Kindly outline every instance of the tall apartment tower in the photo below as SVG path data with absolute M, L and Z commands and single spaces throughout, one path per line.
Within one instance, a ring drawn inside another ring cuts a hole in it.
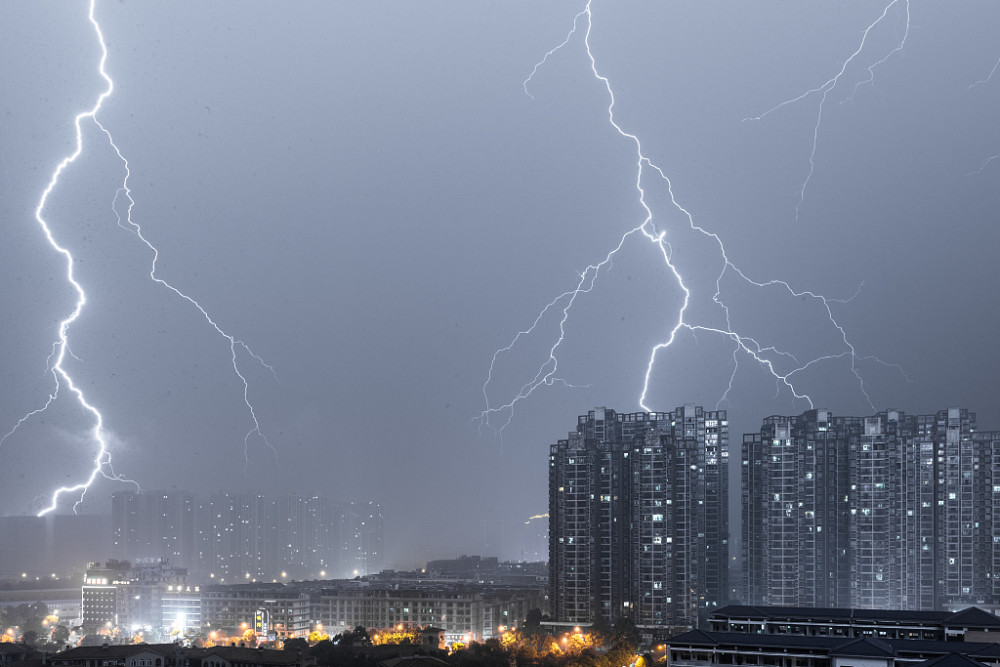
M 833 417 L 827 410 L 810 410 L 796 417 L 768 417 L 758 433 L 744 435 L 742 469 L 742 553 L 745 570 L 745 601 L 752 604 L 810 607 L 888 608 L 918 610 L 957 608 L 977 604 L 1000 604 L 1000 442 L 1000 433 L 977 433 L 974 413 L 956 407 L 929 415 L 911 416 L 892 409 L 867 417 Z
M 168 562 L 175 567 L 192 568 L 197 564 L 197 549 L 195 535 L 196 504 L 192 495 L 186 492 L 147 491 L 143 492 L 120 491 L 112 495 L 113 556 L 116 560 L 136 562 L 143 561 L 159 561 Z
M 549 556 L 551 609 L 556 621 L 583 623 L 601 620 L 610 623 L 627 616 L 641 626 L 694 627 L 701 614 L 726 601 L 728 586 L 728 423 L 725 411 L 709 411 L 690 404 L 670 412 L 620 414 L 602 407 L 578 418 L 576 431 L 549 448 Z
M 199 553 L 199 570 L 217 581 L 227 580 L 233 582 L 272 575 L 277 568 L 268 566 L 266 562 L 267 552 L 267 517 L 268 503 L 262 495 L 253 493 L 216 493 L 199 506 L 198 529 Z

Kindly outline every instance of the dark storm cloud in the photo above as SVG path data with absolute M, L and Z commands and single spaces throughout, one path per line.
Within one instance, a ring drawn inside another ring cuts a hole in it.
M 378 499 L 386 508 L 388 555 L 403 564 L 482 548 L 480 520 L 506 520 L 505 557 L 518 558 L 535 547 L 516 527 L 546 508 L 546 448 L 594 404 L 635 411 L 650 351 L 673 327 L 681 294 L 650 244 L 630 243 L 567 320 L 558 376 L 579 388 L 544 387 L 520 406 L 501 443 L 475 425 L 490 360 L 589 264 L 599 261 L 644 214 L 635 197 L 635 149 L 608 125 L 606 89 L 592 77 L 580 34 L 539 68 L 527 98 L 521 84 L 544 54 L 563 39 L 582 3 L 401 3 L 199 4 L 111 2 L 96 6 L 110 46 L 107 67 L 117 86 L 100 117 L 131 162 L 135 216 L 161 252 L 160 275 L 201 302 L 224 328 L 246 341 L 277 370 L 246 364 L 251 397 L 278 456 L 253 439 L 245 460 L 242 440 L 250 422 L 227 347 L 195 309 L 148 280 L 150 253 L 116 223 L 111 206 L 124 169 L 95 127 L 84 125 L 85 154 L 67 173 L 46 211 L 57 236 L 75 252 L 90 302 L 72 332 L 72 371 L 106 417 L 116 468 L 149 488 L 263 488 Z M 877 67 L 872 82 L 855 87 L 905 33 L 904 3 L 897 4 L 825 102 L 812 173 L 797 220 L 795 210 L 808 169 L 819 100 L 813 94 L 754 123 L 743 122 L 830 79 L 886 5 L 869 3 L 594 3 L 591 47 L 616 93 L 616 118 L 672 180 L 674 195 L 700 225 L 721 235 L 731 260 L 761 281 L 777 279 L 839 299 L 857 298 L 831 306 L 859 352 L 858 365 L 875 405 L 920 412 L 961 404 L 977 411 L 984 426 L 998 427 L 994 299 L 999 165 L 999 77 L 986 80 L 997 61 L 1000 9 L 989 3 L 913 3 L 906 47 Z M 31 217 L 52 167 L 73 148 L 72 118 L 102 89 L 85 3 L 20 2 L 4 5 L 0 185 L 5 242 L 0 249 L 3 312 L 1 431 L 44 401 L 52 387 L 44 366 L 59 322 L 73 306 L 61 259 L 48 248 Z M 2 508 L 9 513 L 37 510 L 48 490 L 88 466 L 87 418 L 66 398 L 3 445 Z M 661 410 L 692 401 L 714 407 L 729 383 L 733 345 L 718 336 L 685 334 L 660 361 L 647 405 Z M 815 303 L 728 284 L 734 315 L 749 332 L 809 358 L 838 347 Z M 727 403 L 734 443 L 764 415 L 805 408 L 743 359 Z M 870 410 L 846 360 L 803 372 L 802 384 L 818 404 L 842 414 Z M 491 402 L 507 400 L 546 356 L 558 323 L 549 319 L 498 367 Z M 718 257 L 688 236 L 662 185 L 646 181 L 658 225 L 691 250 L 678 260 L 695 276 Z M 115 485 L 103 482 L 88 503 L 95 512 Z M 411 521 L 414 516 L 436 517 L 434 530 Z

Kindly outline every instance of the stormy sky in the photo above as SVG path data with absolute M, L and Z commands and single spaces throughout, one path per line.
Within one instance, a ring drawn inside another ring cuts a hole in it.
M 693 403 L 730 410 L 731 449 L 768 414 L 797 414 L 812 405 L 861 415 L 891 407 L 917 414 L 959 405 L 977 411 L 982 428 L 1000 428 L 996 297 L 1000 191 L 1000 5 L 990 2 L 606 2 L 568 2 L 157 2 L 97 2 L 114 89 L 96 116 L 128 161 L 133 220 L 159 252 L 156 275 L 199 303 L 224 332 L 246 343 L 274 372 L 238 348 L 237 362 L 266 441 L 243 437 L 253 425 L 229 346 L 193 305 L 149 278 L 153 254 L 117 216 L 126 167 L 92 119 L 81 122 L 83 152 L 62 174 L 42 213 L 58 243 L 70 251 L 88 302 L 70 329 L 64 367 L 103 417 L 114 470 L 147 489 L 252 490 L 374 500 L 385 506 L 388 564 L 406 568 L 432 558 L 482 552 L 494 525 L 503 524 L 502 558 L 545 558 L 539 524 L 524 521 L 547 510 L 547 448 L 594 405 L 637 412 L 653 347 L 668 340 L 689 300 L 671 346 L 656 353 L 644 404 L 655 411 Z M 6 432 L 53 393 L 50 353 L 77 297 L 66 279 L 66 260 L 49 245 L 33 215 L 56 164 L 75 150 L 74 115 L 92 108 L 107 84 L 99 75 L 100 45 L 83 2 L 19 1 L 0 5 L 0 215 L 1 431 Z M 38 512 L 54 488 L 86 479 L 96 453 L 92 418 L 63 386 L 56 400 L 0 444 L 0 508 L 5 515 Z M 79 509 L 107 513 L 109 493 L 130 486 L 100 479 Z M 800 399 L 770 372 L 788 377 Z

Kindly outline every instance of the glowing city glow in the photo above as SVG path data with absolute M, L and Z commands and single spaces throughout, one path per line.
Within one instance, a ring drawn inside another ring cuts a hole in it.
M 58 398 L 63 386 L 71 393 L 93 422 L 89 438 L 98 445 L 92 468 L 79 482 L 57 488 L 52 494 L 49 505 L 39 512 L 39 517 L 55 510 L 64 494 L 80 494 L 73 506 L 74 511 L 84 498 L 87 491 L 98 477 L 139 486 L 137 482 L 115 472 L 111 464 L 111 454 L 104 426 L 104 417 L 100 410 L 90 402 L 64 365 L 67 355 L 73 356 L 69 344 L 69 330 L 80 316 L 87 301 L 87 295 L 74 273 L 75 260 L 70 249 L 60 244 L 44 214 L 49 199 L 67 168 L 78 160 L 84 149 L 83 122 L 93 122 L 106 137 L 123 166 L 125 174 L 121 186 L 114 195 L 112 205 L 118 225 L 134 233 L 152 253 L 150 278 L 196 308 L 215 331 L 228 341 L 233 369 L 243 387 L 243 398 L 249 412 L 252 424 L 244 438 L 244 453 L 248 460 L 249 440 L 255 435 L 276 454 L 274 448 L 263 433 L 254 407 L 249 398 L 249 383 L 239 367 L 238 357 L 241 350 L 273 373 L 273 369 L 251 350 L 246 343 L 225 332 L 198 302 L 156 275 L 159 252 L 143 234 L 140 225 L 132 219 L 132 210 L 135 204 L 128 183 L 131 174 L 129 163 L 115 142 L 111 133 L 96 117 L 114 88 L 114 83 L 105 67 L 108 56 L 107 44 L 100 25 L 95 16 L 96 0 L 89 0 L 88 18 L 102 52 L 96 70 L 106 86 L 90 109 L 79 113 L 74 117 L 75 149 L 58 163 L 40 197 L 34 216 L 49 244 L 66 262 L 66 279 L 76 294 L 75 306 L 69 315 L 60 321 L 49 358 L 48 370 L 53 377 L 53 387 L 43 406 L 24 414 L 0 440 L 2 446 L 27 421 L 46 411 Z M 128 202 L 123 219 L 118 204 L 122 197 Z
M 675 343 L 680 333 L 706 333 L 729 340 L 732 345 L 732 365 L 728 383 L 718 403 L 727 401 L 738 371 L 740 356 L 748 357 L 773 378 L 777 388 L 815 407 L 811 396 L 797 385 L 798 375 L 818 365 L 838 361 L 845 362 L 862 396 L 874 411 L 875 407 L 857 364 L 861 358 L 885 363 L 873 356 L 861 356 L 834 312 L 834 304 L 845 304 L 855 297 L 831 298 L 811 290 L 798 288 L 779 278 L 757 279 L 730 261 L 722 237 L 695 222 L 693 214 L 676 198 L 670 177 L 644 151 L 639 137 L 623 128 L 615 116 L 615 94 L 610 80 L 601 74 L 590 40 L 593 23 L 592 0 L 577 14 L 563 41 L 546 53 L 523 82 L 525 92 L 531 99 L 530 83 L 545 63 L 581 33 L 592 78 L 602 86 L 608 97 L 607 121 L 614 132 L 634 148 L 634 187 L 644 218 L 622 234 L 617 244 L 598 261 L 585 267 L 573 288 L 559 294 L 540 311 L 530 326 L 517 333 L 510 342 L 494 353 L 482 391 L 486 401 L 478 422 L 500 434 L 511 423 L 517 406 L 541 388 L 558 384 L 571 387 L 559 374 L 559 351 L 565 340 L 567 324 L 574 305 L 593 290 L 600 274 L 609 268 L 624 246 L 634 240 L 645 241 L 662 261 L 683 297 L 672 326 L 650 351 L 637 404 L 648 412 L 652 378 L 660 356 Z M 736 281 L 758 293 L 776 291 L 788 298 L 817 305 L 822 325 L 840 342 L 836 348 L 805 360 L 740 330 L 733 322 L 723 289 L 723 278 Z M 545 359 L 512 396 L 495 403 L 490 394 L 499 360 L 550 317 L 558 318 L 558 333 L 552 340 Z M 685 235 L 694 232 L 694 239 L 709 240 L 716 249 L 714 278 L 703 280 L 683 275 L 677 266 L 687 250 Z M 813 93 L 821 94 L 821 107 L 816 126 L 817 135 L 822 117 L 822 104 L 849 64 L 862 50 L 869 33 L 901 2 L 906 8 L 908 34 L 909 12 L 906 0 L 893 0 L 882 10 L 882 15 L 866 28 L 860 45 L 842 66 L 839 74 L 820 87 L 778 105 L 759 116 L 758 120 Z M 663 189 L 674 211 L 686 221 L 686 227 L 670 228 L 658 222 L 647 199 L 647 189 L 655 186 Z M 867 68 L 873 80 L 875 68 L 904 46 L 905 34 L 895 49 Z M 801 190 L 803 199 L 809 175 Z M 895 364 L 883 364 L 900 371 Z

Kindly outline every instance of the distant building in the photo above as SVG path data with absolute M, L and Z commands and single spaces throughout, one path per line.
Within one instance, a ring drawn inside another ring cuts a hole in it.
M 499 636 L 499 626 L 518 627 L 531 609 L 545 607 L 543 586 L 492 586 L 462 582 L 426 581 L 411 581 L 404 583 L 356 582 L 352 581 L 331 582 L 314 597 L 314 614 L 331 635 L 361 626 L 368 628 L 389 628 L 401 624 L 408 628 L 423 628 L 432 626 L 444 633 L 446 642 L 473 639 L 479 641 Z
M 185 492 L 148 491 L 144 492 L 120 491 L 112 494 L 112 520 L 113 558 L 120 561 L 168 561 L 179 568 L 192 569 L 197 565 L 197 551 L 195 539 L 196 504 L 192 494 Z
M 162 562 L 133 564 L 127 561 L 111 561 L 103 565 L 93 564 L 87 568 L 81 591 L 81 606 L 82 626 L 87 633 L 115 627 L 129 634 L 140 629 L 153 630 L 166 633 L 200 627 L 200 586 L 189 584 L 186 570 L 172 567 Z
M 576 430 L 549 448 L 549 554 L 551 610 L 554 621 L 574 623 L 613 622 L 624 616 L 643 626 L 695 627 L 699 616 L 725 602 L 728 596 L 728 424 L 725 411 L 710 411 L 689 404 L 670 412 L 620 414 L 601 407 L 579 417 Z
M 277 563 L 269 568 L 265 560 L 267 553 L 267 503 L 261 494 L 218 493 L 201 502 L 198 509 L 197 534 L 199 553 L 199 572 L 207 573 L 215 580 L 243 581 L 275 574 L 275 570 L 281 571 Z
M 336 503 L 325 497 L 289 495 L 270 497 L 254 493 L 216 493 L 204 499 L 185 492 L 141 492 L 121 491 L 112 496 L 112 551 L 115 561 L 167 561 L 218 582 L 237 583 L 258 580 L 365 576 L 380 571 L 384 563 L 382 507 L 374 502 Z M 0 552 L 6 547 L 15 562 L 30 562 L 30 540 L 13 540 L 8 543 L 0 540 Z M 11 534 L 33 535 L 44 529 L 43 525 L 27 517 L 25 522 L 9 522 Z M 5 526 L 0 522 L 0 536 Z
M 744 435 L 742 463 L 742 555 L 746 574 L 744 599 L 752 604 L 921 610 L 956 609 L 975 604 L 995 610 L 1000 604 L 1000 433 L 978 433 L 974 413 L 956 407 L 929 415 L 908 415 L 892 409 L 867 417 L 836 417 L 826 410 L 810 410 L 798 416 L 766 417 L 759 433 Z
M 428 561 L 425 570 L 430 573 L 434 573 L 443 576 L 450 576 L 467 578 L 479 576 L 484 573 L 491 573 L 499 570 L 499 559 L 495 557 L 488 557 L 484 558 L 478 555 L 463 555 L 456 559 L 444 559 Z

